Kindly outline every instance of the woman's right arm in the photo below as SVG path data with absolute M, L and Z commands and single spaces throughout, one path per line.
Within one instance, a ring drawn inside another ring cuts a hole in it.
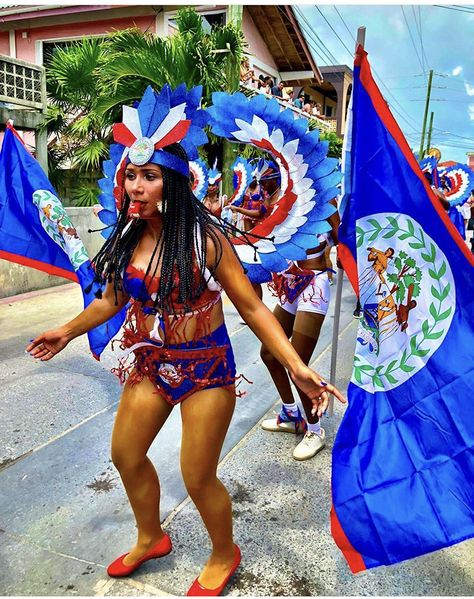
M 60 351 L 73 339 L 104 323 L 115 315 L 126 305 L 129 300 L 129 296 L 121 291 L 117 291 L 117 305 L 115 305 L 115 296 L 113 282 L 108 282 L 101 299 L 96 299 L 84 310 L 71 321 L 55 329 L 44 332 L 38 336 L 27 346 L 26 351 L 33 357 L 42 361 L 49 360 Z

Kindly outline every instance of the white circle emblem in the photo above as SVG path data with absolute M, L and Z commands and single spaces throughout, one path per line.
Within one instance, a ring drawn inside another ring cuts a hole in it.
M 446 256 L 415 220 L 404 214 L 378 213 L 356 221 L 357 256 L 360 299 L 363 311 L 357 335 L 352 382 L 370 392 L 389 390 L 400 385 L 422 369 L 441 344 L 449 329 L 455 310 L 455 285 L 451 269 Z
M 129 156 L 130 160 L 134 165 L 138 166 L 142 166 L 149 162 L 154 153 L 155 149 L 152 140 L 146 137 L 141 137 L 134 142 L 129 151 Z

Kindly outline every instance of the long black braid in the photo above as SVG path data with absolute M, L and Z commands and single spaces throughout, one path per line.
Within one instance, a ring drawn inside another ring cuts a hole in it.
M 201 296 L 207 285 L 205 273 L 207 254 L 207 239 L 212 240 L 215 248 L 216 258 L 214 266 L 209 271 L 213 276 L 222 256 L 222 246 L 219 231 L 230 241 L 230 237 L 237 235 L 244 237 L 250 245 L 253 245 L 247 235 L 233 225 L 216 217 L 195 197 L 190 188 L 189 178 L 164 166 L 160 166 L 163 179 L 162 209 L 163 219 L 163 227 L 145 273 L 155 278 L 158 265 L 161 261 L 160 285 L 154 305 L 161 313 L 177 314 L 177 307 L 173 298 L 176 285 L 175 273 L 179 273 L 177 291 L 177 303 L 187 311 L 192 303 Z M 116 225 L 111 235 L 94 259 L 96 275 L 101 280 L 113 280 L 116 297 L 118 290 L 122 290 L 122 276 L 145 229 L 146 221 L 139 219 L 130 220 L 128 215 L 130 200 L 123 190 L 123 201 Z M 188 159 L 185 150 L 178 144 L 172 144 L 163 149 L 188 163 Z M 200 270 L 199 280 L 197 282 L 193 268 L 196 259 Z

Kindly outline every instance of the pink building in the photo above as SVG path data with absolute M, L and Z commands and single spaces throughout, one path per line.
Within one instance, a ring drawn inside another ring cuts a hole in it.
M 55 46 L 85 37 L 104 36 L 113 31 L 134 27 L 163 36 L 172 33 L 175 28 L 174 18 L 179 7 L 171 5 L 149 6 L 131 5 L 54 5 L 8 6 L 0 9 L 0 54 L 41 66 L 47 64 L 48 58 Z M 251 66 L 257 75 L 269 75 L 276 81 L 282 80 L 286 86 L 294 87 L 296 92 L 303 88 L 308 98 L 320 101 L 333 112 L 333 118 L 345 114 L 346 98 L 330 83 L 324 89 L 322 73 L 313 58 L 291 7 L 287 6 L 265 5 L 243 5 L 242 27 L 248 44 Z M 202 16 L 205 26 L 226 23 L 232 8 L 226 5 L 204 6 L 195 6 Z M 338 94 L 343 99 L 344 107 L 337 111 Z M 338 122 L 337 130 L 342 130 L 343 122 Z

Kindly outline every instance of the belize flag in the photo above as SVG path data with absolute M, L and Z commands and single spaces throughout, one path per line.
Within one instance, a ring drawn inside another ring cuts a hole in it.
M 446 547 L 474 536 L 474 259 L 426 181 L 415 158 L 372 77 L 365 50 L 359 46 L 355 59 L 350 160 L 345 161 L 351 166 L 345 174 L 346 198 L 340 231 L 340 258 L 364 309 L 357 336 L 353 372 L 348 391 L 349 404 L 337 434 L 333 452 L 331 531 L 353 572 L 395 563 Z
M 7 124 L 0 155 L 0 258 L 41 270 L 49 274 L 60 276 L 79 283 L 82 289 L 85 307 L 96 298 L 96 293 L 100 293 L 100 284 L 94 281 L 94 272 L 86 250 L 55 191 L 39 164 L 26 149 L 22 141 L 11 124 Z M 124 309 L 108 322 L 92 330 L 88 334 L 90 348 L 95 358 L 99 359 L 101 352 L 118 331 L 124 319 Z

